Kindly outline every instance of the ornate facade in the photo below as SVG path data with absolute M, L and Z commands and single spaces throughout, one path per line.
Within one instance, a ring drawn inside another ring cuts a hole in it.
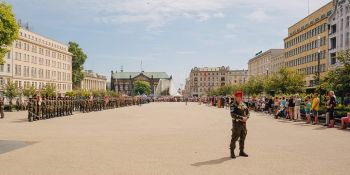
M 113 72 L 112 70 L 111 75 L 111 90 L 112 90 L 121 94 L 130 95 L 128 96 L 136 95 L 132 93 L 134 88 L 134 83 L 138 81 L 144 81 L 149 83 L 151 87 L 151 92 L 153 95 L 156 90 L 159 80 L 163 79 L 172 80 L 172 76 L 168 76 L 168 74 L 164 72 L 143 72 L 145 71 L 139 72 L 122 72 L 124 71 L 118 72 Z

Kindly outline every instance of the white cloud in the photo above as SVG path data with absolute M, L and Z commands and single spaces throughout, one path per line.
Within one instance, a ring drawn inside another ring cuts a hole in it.
M 250 14 L 246 16 L 246 18 L 253 21 L 262 22 L 266 21 L 271 19 L 272 17 L 267 14 L 264 10 L 260 9 L 257 10 Z
M 307 11 L 307 0 L 296 0 L 292 1 L 286 0 L 217 0 L 83 0 L 77 0 L 85 8 L 96 10 L 98 15 L 95 17 L 95 21 L 107 23 L 147 23 L 147 26 L 152 28 L 163 26 L 169 22 L 180 18 L 189 19 L 193 19 L 199 21 L 206 21 L 219 18 L 223 18 L 226 16 L 223 12 L 245 8 L 251 10 L 251 14 L 244 16 L 249 19 L 259 21 L 265 21 L 271 19 L 270 12 L 273 11 L 278 11 L 287 14 L 304 16 Z M 328 0 L 320 0 L 316 1 L 310 1 L 311 10 L 315 10 L 330 1 Z

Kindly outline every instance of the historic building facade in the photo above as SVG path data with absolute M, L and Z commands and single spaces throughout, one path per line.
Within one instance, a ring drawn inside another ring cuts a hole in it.
M 286 66 L 292 68 L 298 72 L 306 74 L 306 85 L 311 87 L 315 86 L 316 81 L 314 79 L 315 73 L 320 72 L 322 77 L 328 68 L 328 43 L 329 39 L 328 34 L 328 18 L 332 13 L 334 6 L 332 1 L 316 11 L 306 17 L 292 26 L 288 30 L 288 36 L 284 40 L 285 52 L 285 56 Z M 320 59 L 320 70 L 318 70 L 318 59 Z
M 282 63 L 284 59 L 281 56 L 281 54 L 284 54 L 284 49 L 271 49 L 267 51 L 256 55 L 255 57 L 249 60 L 248 65 L 248 76 L 251 77 L 264 75 L 268 75 L 270 73 L 274 73 L 277 69 L 277 67 L 280 67 L 281 61 Z
M 334 9 L 332 15 L 330 16 L 328 21 L 329 25 L 329 47 L 328 45 L 329 51 L 329 68 L 332 70 L 339 66 L 340 66 L 340 64 L 336 57 L 339 52 L 342 51 L 350 49 L 350 1 L 348 0 L 333 0 L 334 5 Z
M 226 82 L 230 85 L 244 84 L 245 83 L 248 81 L 248 70 L 230 70 L 228 74 L 228 82 Z
M 20 28 L 19 33 L 19 38 L 14 43 L 10 51 L 5 58 L 5 64 L 0 67 L 0 88 L 4 86 L 9 80 L 15 83 L 17 87 L 22 88 L 33 86 L 38 90 L 48 85 L 52 85 L 56 87 L 58 93 L 63 93 L 72 90 L 72 54 L 68 50 L 68 45 L 59 42 L 23 28 Z
M 202 68 L 194 67 L 191 71 L 188 79 L 186 79 L 185 92 L 186 90 L 186 96 L 201 96 L 206 94 L 210 91 L 218 88 L 222 86 L 229 85 L 241 84 L 245 83 L 248 79 L 248 71 L 246 70 L 230 70 L 230 67 L 226 67 L 222 66 L 223 67 L 204 67 Z
M 88 70 L 84 71 L 84 78 L 81 83 L 80 88 L 84 90 L 106 90 L 107 86 L 107 80 L 106 76 L 100 75 L 96 73 L 95 73 L 91 70 Z
M 125 71 L 117 72 L 113 72 L 112 70 L 111 75 L 111 88 L 112 90 L 121 94 L 130 95 L 128 96 L 135 95 L 133 92 L 134 87 L 134 83 L 138 81 L 145 81 L 149 83 L 151 87 L 151 93 L 154 94 L 156 90 L 158 84 L 160 79 L 172 80 L 172 76 L 168 76 L 168 74 L 164 72 L 143 72 L 145 71 L 139 72 L 123 72 Z

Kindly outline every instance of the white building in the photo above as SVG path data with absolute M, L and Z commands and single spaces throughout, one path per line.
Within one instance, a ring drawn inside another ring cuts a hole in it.
M 329 18 L 329 62 L 330 68 L 331 70 L 336 68 L 336 67 L 340 65 L 338 60 L 336 59 L 337 53 L 341 51 L 348 50 L 350 47 L 350 0 L 333 0 L 333 1 L 335 8 L 332 14 Z
M 24 88 L 29 86 L 33 86 L 37 89 L 41 89 L 47 85 L 52 85 L 56 87 L 58 93 L 64 93 L 72 89 L 72 55 L 68 50 L 68 45 L 54 40 L 20 27 L 19 34 L 19 38 L 14 42 L 12 47 L 6 57 L 4 58 L 6 63 L 2 66 L 0 66 L 0 88 L 3 88 L 8 81 L 12 81 L 20 88 Z

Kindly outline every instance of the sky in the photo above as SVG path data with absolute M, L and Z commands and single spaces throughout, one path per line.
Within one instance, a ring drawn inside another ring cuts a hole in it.
M 53 39 L 66 43 L 73 40 L 80 45 L 89 57 L 83 68 L 111 77 L 111 71 L 120 71 L 122 66 L 125 72 L 140 72 L 142 63 L 142 70 L 152 72 L 165 72 L 172 75 L 177 88 L 184 86 L 185 81 L 193 67 L 209 67 L 228 66 L 232 69 L 247 69 L 248 60 L 254 57 L 255 53 L 273 48 L 283 48 L 283 40 L 287 35 L 287 28 L 307 16 L 308 11 L 312 12 L 326 4 L 331 0 L 311 0 L 308 9 L 308 0 L 179 0 L 4 0 L 12 5 L 17 19 L 21 19 L 22 23 L 28 23 L 32 31 L 36 32 Z

